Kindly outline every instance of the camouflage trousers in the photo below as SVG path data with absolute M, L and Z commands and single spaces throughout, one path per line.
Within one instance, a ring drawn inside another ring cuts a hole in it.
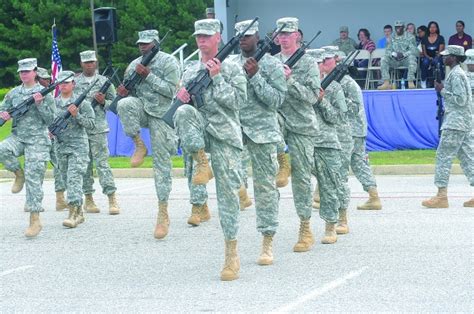
M 99 179 L 99 182 L 102 188 L 102 193 L 108 195 L 115 193 L 116 189 L 112 172 L 108 161 L 109 153 L 107 137 L 107 133 L 101 133 L 97 134 L 88 134 L 89 152 L 89 161 L 86 172 L 84 176 L 83 189 L 84 194 L 93 194 L 95 191 L 94 187 L 93 168 L 94 162 Z
M 68 204 L 75 206 L 81 206 L 83 202 L 83 177 L 86 172 L 89 161 L 89 148 L 86 141 L 84 144 L 58 142 L 57 155 L 59 165 L 59 169 L 61 173 L 63 182 L 66 182 L 67 200 Z
M 390 76 L 389 69 L 391 68 L 393 69 L 402 66 L 409 68 L 408 69 L 407 81 L 415 81 L 415 75 L 417 68 L 417 60 L 415 56 L 410 54 L 410 55 L 402 60 L 398 61 L 391 57 L 384 56 L 381 61 L 381 71 L 383 80 L 390 80 Z
M 242 183 L 247 189 L 248 186 L 248 170 L 250 163 L 250 157 L 249 152 L 246 146 L 245 145 L 242 151 L 241 162 L 242 167 L 241 171 Z
M 292 190 L 295 208 L 298 215 L 301 220 L 307 220 L 311 218 L 312 210 L 312 196 L 311 175 L 314 165 L 314 138 L 310 136 L 297 134 L 287 130 L 287 141 L 291 164 Z
M 120 100 L 118 107 L 118 112 L 125 132 L 128 136 L 133 137 L 139 134 L 141 128 L 149 128 L 151 140 L 153 165 L 154 173 L 155 188 L 157 196 L 160 202 L 167 202 L 168 200 L 172 185 L 171 176 L 171 171 L 172 167 L 171 156 L 175 154 L 177 149 L 177 138 L 174 130 L 165 123 L 162 119 L 149 115 L 144 109 L 144 104 L 139 98 L 133 97 L 128 97 Z
M 286 131 L 284 123 L 284 119 L 282 115 L 281 114 L 277 114 L 278 121 L 281 134 L 282 134 L 282 139 L 281 141 L 277 143 L 277 152 L 278 154 L 285 153 L 286 144 L 285 142 L 286 134 L 287 136 Z
M 21 169 L 18 157 L 25 155 L 24 169 L 26 193 L 26 207 L 30 209 L 31 212 L 40 212 L 42 207 L 43 193 L 43 188 L 42 188 L 47 161 L 49 160 L 50 144 L 29 144 L 21 142 L 14 136 L 10 136 L 0 143 L 0 163 L 4 164 L 5 169 L 14 172 Z
M 376 181 L 369 164 L 368 155 L 366 151 L 366 137 L 353 137 L 354 143 L 354 147 L 351 156 L 351 161 L 350 163 L 352 171 L 357 179 L 362 184 L 364 191 L 368 192 L 369 188 L 376 187 Z
M 342 148 L 340 152 L 341 159 L 340 178 L 341 176 L 340 193 L 340 209 L 347 209 L 349 205 L 350 199 L 350 189 L 348 179 L 351 161 L 351 156 L 354 146 L 354 144 L 351 137 L 351 141 L 341 141 L 340 143 Z
M 190 204 L 195 205 L 202 205 L 207 202 L 208 198 L 208 194 L 207 192 L 206 185 L 202 184 L 198 185 L 192 184 L 192 178 L 195 172 L 195 168 L 194 161 L 191 154 L 183 153 L 184 162 L 185 170 L 185 175 L 187 179 L 188 183 L 188 187 L 190 192 Z
M 341 205 L 341 181 L 342 183 L 341 172 L 342 165 L 341 158 L 341 150 L 331 148 L 315 147 L 314 150 L 314 163 L 313 174 L 316 176 L 318 183 L 320 195 L 320 208 L 319 212 L 321 219 L 329 223 L 336 223 L 338 218 L 339 209 L 343 208 Z
M 278 170 L 277 149 L 275 143 L 269 143 L 259 144 L 252 141 L 244 135 L 246 138 L 246 145 L 249 155 L 252 167 L 252 173 L 257 221 L 257 231 L 265 235 L 275 235 L 278 225 L 279 200 L 280 196 L 276 183 L 276 175 Z
M 55 192 L 65 191 L 66 187 L 64 182 L 62 179 L 61 173 L 59 169 L 59 162 L 57 156 L 57 141 L 52 141 L 52 143 L 50 151 L 50 161 L 53 167 L 53 171 L 54 181 Z
M 474 186 L 474 131 L 470 132 L 447 129 L 442 130 L 441 136 L 436 155 L 436 161 L 434 183 L 439 188 L 443 188 L 448 186 L 450 171 L 452 166 L 452 162 L 455 157 L 458 157 L 461 167 L 471 186 Z
M 220 223 L 224 234 L 225 240 L 234 240 L 237 236 L 239 224 L 239 215 L 240 213 L 238 191 L 241 185 L 241 149 L 231 145 L 214 137 L 205 131 L 205 122 L 201 113 L 196 109 L 189 105 L 182 105 L 176 112 L 174 118 L 175 125 L 180 139 L 183 150 L 186 154 L 191 154 L 205 148 L 211 154 L 212 162 L 212 168 L 215 178 L 218 208 Z

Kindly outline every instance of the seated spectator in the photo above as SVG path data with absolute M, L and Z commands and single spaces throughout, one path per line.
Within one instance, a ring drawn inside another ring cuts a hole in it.
M 404 30 L 408 33 L 414 35 L 412 36 L 416 36 L 415 32 L 416 30 L 415 24 L 413 23 L 408 23 L 406 26 L 406 30 Z
M 378 89 L 383 90 L 391 89 L 392 87 L 390 83 L 390 74 L 389 72 L 390 68 L 396 68 L 400 66 L 404 66 L 408 68 L 408 88 L 412 89 L 415 88 L 414 79 L 415 81 L 415 74 L 417 67 L 415 51 L 416 51 L 416 44 L 414 36 L 406 33 L 405 32 L 404 22 L 400 21 L 395 21 L 395 34 L 393 35 L 389 44 L 386 48 L 384 56 L 381 61 L 381 66 L 382 78 L 384 82 Z
M 363 28 L 359 30 L 358 34 L 358 38 L 360 42 L 358 46 L 359 51 L 360 50 L 366 50 L 370 52 L 371 53 L 376 49 L 375 44 L 370 38 L 370 33 L 367 29 Z M 367 68 L 368 66 L 368 60 L 366 59 L 358 59 L 354 60 L 354 66 L 360 68 Z M 366 77 L 366 71 L 360 71 L 359 73 L 361 77 L 359 78 L 363 78 Z
M 458 20 L 456 23 L 456 31 L 457 33 L 453 35 L 449 38 L 448 45 L 458 45 L 464 47 L 465 51 L 472 48 L 473 44 L 473 41 L 471 36 L 465 33 L 464 32 L 465 24 L 462 20 Z
M 417 34 L 416 39 L 417 47 L 421 55 L 422 52 L 421 41 L 427 34 L 428 32 L 428 28 L 424 25 L 422 25 L 417 28 Z
M 358 45 L 355 40 L 351 38 L 348 36 L 349 32 L 349 30 L 347 26 L 341 26 L 340 29 L 340 38 L 333 41 L 332 45 L 337 46 L 340 48 L 338 49 L 342 51 L 347 55 L 349 55 L 351 51 L 353 51 L 357 49 Z
M 377 46 L 377 48 L 386 48 L 386 47 L 390 41 L 392 35 L 393 29 L 391 25 L 385 25 L 383 30 L 384 34 L 384 37 L 378 41 Z
M 429 34 L 423 38 L 421 42 L 422 48 L 422 55 L 420 67 L 421 69 L 421 87 L 426 89 L 427 85 L 427 79 L 430 73 L 434 69 L 439 65 L 441 70 L 441 77 L 444 81 L 444 71 L 443 58 L 439 53 L 445 49 L 445 42 L 444 37 L 440 35 L 438 23 L 434 21 L 429 21 L 428 28 Z

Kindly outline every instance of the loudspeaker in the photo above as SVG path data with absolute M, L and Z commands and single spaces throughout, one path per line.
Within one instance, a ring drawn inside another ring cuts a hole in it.
M 118 41 L 117 34 L 117 20 L 116 9 L 112 7 L 102 7 L 94 10 L 94 18 L 96 34 L 96 40 L 97 44 L 112 44 Z

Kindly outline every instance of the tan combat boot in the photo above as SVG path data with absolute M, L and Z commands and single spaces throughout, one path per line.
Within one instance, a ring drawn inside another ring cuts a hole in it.
M 237 250 L 237 240 L 225 240 L 225 263 L 221 272 L 221 281 L 229 281 L 234 280 L 239 278 L 240 261 Z
M 109 207 L 109 214 L 112 215 L 116 215 L 120 214 L 120 208 L 117 201 L 116 197 L 115 192 L 108 195 Z
M 337 234 L 345 234 L 349 233 L 348 223 L 347 216 L 347 209 L 340 209 L 339 212 L 339 217 L 338 222 L 335 229 Z
M 316 185 L 313 195 L 313 200 L 312 207 L 316 209 L 319 209 L 320 207 L 320 200 L 319 187 L 320 186 Z
M 205 153 L 204 149 L 199 149 L 197 152 L 192 154 L 193 160 L 196 161 L 196 168 L 195 173 L 192 179 L 192 183 L 196 185 L 205 184 L 209 182 L 212 171 L 209 165 L 209 164 L 206 153 Z
M 205 222 L 210 220 L 211 216 L 207 203 L 204 203 L 201 208 L 200 216 L 200 220 L 201 222 Z
M 474 198 L 470 199 L 470 200 L 463 203 L 463 206 L 466 207 L 474 207 Z
M 135 150 L 132 156 L 130 161 L 131 165 L 131 167 L 138 167 L 144 162 L 144 158 L 147 154 L 147 149 L 144 143 L 139 134 L 133 137 L 133 139 L 135 146 Z
M 438 188 L 438 192 L 437 195 L 429 199 L 422 202 L 422 206 L 424 206 L 430 208 L 448 208 L 449 206 L 447 195 L 447 188 Z
M 289 182 L 289 177 L 291 173 L 290 165 L 287 158 L 285 153 L 278 153 L 277 156 L 279 167 L 278 174 L 277 172 L 276 179 L 276 184 L 278 188 L 285 187 Z
M 84 222 L 85 220 L 83 208 L 82 206 L 77 206 L 76 213 L 77 213 L 76 220 L 76 225 L 78 225 Z
M 193 226 L 199 226 L 201 222 L 201 217 L 202 207 L 205 205 L 201 205 L 193 204 L 192 207 L 192 213 L 190 217 L 188 219 L 187 223 Z
M 245 185 L 241 185 L 240 189 L 239 190 L 239 200 L 240 210 L 246 210 L 244 209 L 252 205 L 252 202 L 248 195 Z
M 25 182 L 25 178 L 24 173 L 22 169 L 21 169 L 14 171 L 15 177 L 15 179 L 11 189 L 12 194 L 13 193 L 19 193 L 23 188 Z
M 56 192 L 56 211 L 62 211 L 67 208 L 67 203 L 64 196 L 64 191 L 60 191 Z
M 100 211 L 100 210 L 95 203 L 93 198 L 92 194 L 87 194 L 85 195 L 84 210 L 88 213 L 99 213 Z
M 154 237 L 157 239 L 162 239 L 166 237 L 168 233 L 170 223 L 167 209 L 168 205 L 166 202 L 159 202 L 159 210 L 156 225 L 154 232 Z
M 416 86 L 413 81 L 409 81 L 408 84 L 408 89 L 415 89 L 416 87 Z
M 310 221 L 308 220 L 305 221 L 301 220 L 300 222 L 299 237 L 298 241 L 295 245 L 293 249 L 294 252 L 305 252 L 310 250 L 315 241 L 310 227 Z
M 368 191 L 369 195 L 369 199 L 364 204 L 357 206 L 358 211 L 359 210 L 380 210 L 382 207 L 381 203 L 376 187 L 370 187 Z
M 77 206 L 75 206 L 68 204 L 69 213 L 68 218 L 63 221 L 63 226 L 70 228 L 74 228 L 77 227 L 77 221 L 78 210 Z
M 26 237 L 34 237 L 38 235 L 42 229 L 42 226 L 39 217 L 39 213 L 37 212 L 31 212 L 30 215 L 30 223 L 28 228 L 26 229 L 25 234 Z
M 338 241 L 337 240 L 336 227 L 336 223 L 330 223 L 326 222 L 325 229 L 325 234 L 321 241 L 322 244 L 333 244 Z
M 382 85 L 377 87 L 378 90 L 388 90 L 392 89 L 392 87 L 389 81 L 387 80 L 386 79 Z
M 269 265 L 273 264 L 273 260 L 272 245 L 273 236 L 269 235 L 265 235 L 263 238 L 262 248 L 261 253 L 257 261 L 258 266 L 259 265 Z

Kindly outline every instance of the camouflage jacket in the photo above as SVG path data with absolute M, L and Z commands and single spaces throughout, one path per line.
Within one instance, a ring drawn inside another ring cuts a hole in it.
M 347 114 L 349 121 L 351 125 L 351 132 L 353 137 L 367 137 L 367 123 L 362 93 L 361 89 L 357 82 L 348 75 L 345 75 L 342 79 L 340 83 L 343 90 L 348 110 Z
M 329 102 L 326 95 L 322 100 L 315 105 L 315 109 L 317 121 L 319 127 L 314 142 L 314 147 L 341 149 L 341 146 L 338 137 L 336 127 L 339 117 L 339 109 Z
M 242 68 L 239 64 L 226 59 L 221 65 L 220 73 L 216 75 L 212 78 L 212 84 L 204 91 L 202 96 L 204 105 L 199 110 L 205 119 L 206 131 L 214 137 L 225 142 L 230 145 L 238 148 L 242 148 L 242 138 L 241 127 L 239 117 L 239 110 L 243 107 L 247 100 L 247 81 Z M 194 61 L 187 65 L 183 74 L 182 83 L 184 86 L 194 79 L 199 71 L 205 69 L 205 65 L 200 61 Z
M 132 95 L 139 98 L 143 101 L 145 111 L 152 116 L 160 118 L 167 112 L 171 104 L 171 101 L 176 91 L 181 73 L 176 58 L 166 53 L 160 51 L 149 64 L 147 67 L 150 69 L 149 75 L 138 84 L 135 87 L 131 94 Z M 129 78 L 135 70 L 137 64 L 141 62 L 142 58 L 141 56 L 130 63 L 125 72 L 125 79 Z
M 285 120 L 285 128 L 292 132 L 304 135 L 312 136 L 316 136 L 318 127 L 316 119 L 316 115 L 312 106 L 316 103 L 320 88 L 320 81 L 319 68 L 317 67 L 315 59 L 310 56 L 305 54 L 292 69 L 292 73 L 287 81 L 288 90 L 286 98 L 280 108 L 280 112 Z M 290 57 L 280 53 L 275 56 L 281 61 L 284 62 Z
M 336 129 L 338 136 L 339 143 L 352 142 L 352 136 L 351 127 L 348 116 L 348 110 L 347 105 L 345 99 L 343 90 L 341 86 L 337 81 L 332 81 L 325 91 L 325 97 L 334 107 L 338 109 L 338 117 L 336 125 Z
M 106 111 L 115 97 L 116 95 L 115 87 L 111 84 L 105 95 L 105 105 L 103 106 L 99 104 L 94 107 L 95 119 L 95 126 L 91 129 L 86 129 L 87 134 L 94 134 L 105 133 L 109 131 L 109 128 L 106 117 Z M 74 91 L 76 95 L 82 94 L 89 86 L 93 82 L 97 79 L 99 80 L 91 90 L 85 100 L 92 104 L 95 94 L 98 93 L 103 84 L 107 81 L 107 77 L 97 74 L 93 77 L 91 81 L 87 81 L 86 77 L 82 73 L 74 79 L 76 84 Z
M 410 55 L 418 56 L 418 54 L 416 45 L 416 41 L 415 37 L 411 34 L 405 32 L 400 36 L 393 34 L 390 41 L 387 45 L 385 52 L 385 57 L 393 58 L 392 55 L 393 52 L 402 52 L 404 59 Z
M 440 94 L 444 97 L 445 114 L 441 129 L 443 130 L 448 129 L 471 132 L 473 127 L 473 104 L 470 85 L 466 74 L 460 65 L 455 65 L 445 79 L 445 85 Z
M 347 55 L 358 48 L 358 44 L 357 43 L 354 39 L 350 38 L 345 39 L 347 40 L 341 40 L 343 39 L 339 38 L 335 40 L 334 40 L 332 44 L 332 45 L 337 46 L 338 46 L 340 51 L 342 51 Z
M 277 110 L 284 100 L 287 89 L 285 77 L 282 64 L 275 58 L 267 54 L 259 62 L 259 70 L 252 78 L 248 79 L 247 88 L 247 100 L 240 112 L 240 120 L 243 131 L 254 143 L 274 143 L 282 140 L 282 136 L 279 127 L 277 117 Z M 246 60 L 242 55 L 236 55 L 231 58 L 231 60 L 243 66 Z
M 49 93 L 39 105 L 33 104 L 27 112 L 21 117 L 12 121 L 12 135 L 16 137 L 21 142 L 29 144 L 37 144 L 50 145 L 50 140 L 48 136 L 48 131 L 47 127 L 52 123 L 55 115 L 55 108 L 52 96 Z M 4 99 L 0 107 L 0 111 L 6 111 L 16 107 L 35 93 L 40 91 L 44 88 L 38 83 L 34 87 L 28 89 L 21 85 L 14 88 L 6 94 Z

